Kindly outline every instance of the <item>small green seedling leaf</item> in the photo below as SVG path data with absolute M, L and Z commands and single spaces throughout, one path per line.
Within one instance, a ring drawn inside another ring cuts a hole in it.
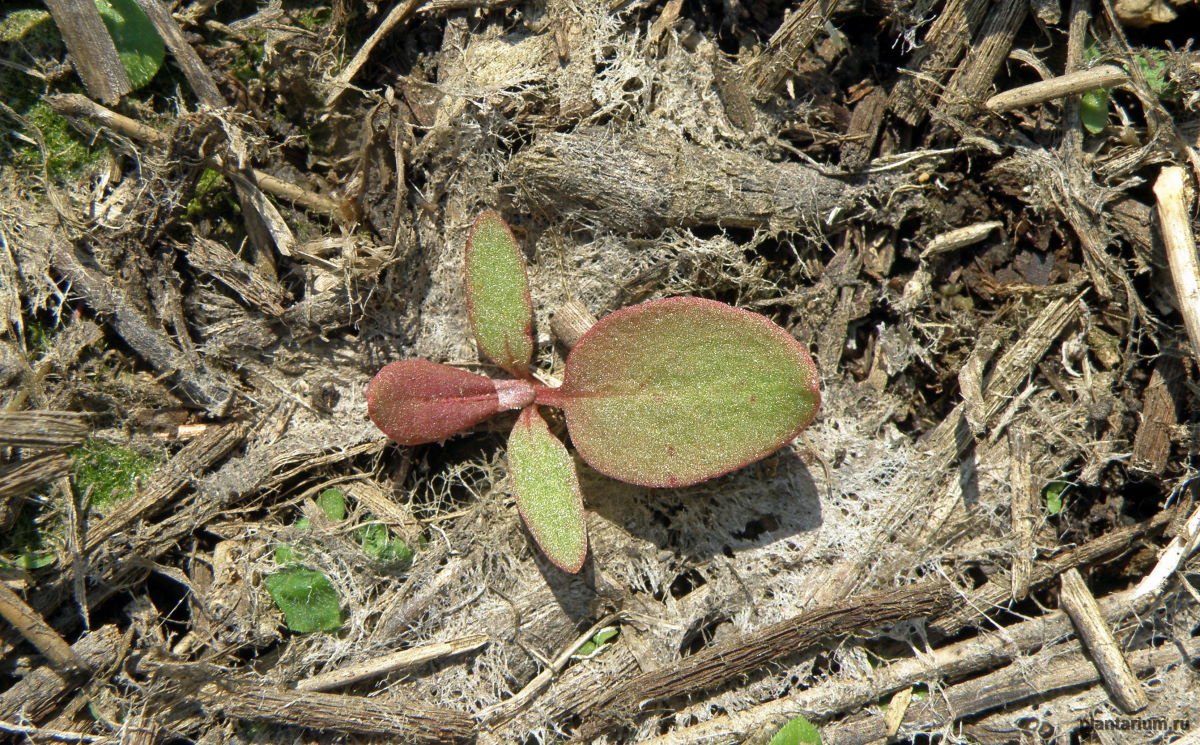
M 791 720 L 780 729 L 770 741 L 768 745 L 821 745 L 820 733 L 815 726 L 802 716 L 797 716 Z
M 535 406 L 529 406 L 521 412 L 508 441 L 508 456 L 517 506 L 528 528 L 545 555 L 557 566 L 567 572 L 576 573 L 582 568 L 587 553 L 587 538 L 582 498 L 574 463 L 563 444 L 551 432 Z
M 532 307 L 524 257 L 509 227 L 498 213 L 489 210 L 480 215 L 471 228 L 465 254 L 467 307 L 470 321 L 480 351 L 486 356 L 515 377 L 526 378 L 533 353 L 532 322 Z
M 326 576 L 321 572 L 301 567 L 291 567 L 269 575 L 265 580 L 267 590 L 272 599 L 283 613 L 289 629 L 297 633 L 308 633 L 318 631 L 335 631 L 340 628 L 342 621 L 338 594 Z
M 538 390 L 538 402 L 563 408 L 573 443 L 582 457 L 596 470 L 623 481 L 646 486 L 673 487 L 693 484 L 728 472 L 765 457 L 799 434 L 815 416 L 820 400 L 818 372 L 804 347 L 783 329 L 761 315 L 709 300 L 681 297 L 650 302 L 617 311 L 601 320 L 580 339 L 569 356 L 562 388 Z
M 326 518 L 333 522 L 337 522 L 345 519 L 347 511 L 345 497 L 342 491 L 330 488 L 321 492 L 316 499 L 316 503 Z
M 1081 94 L 1079 111 L 1081 122 L 1085 129 L 1093 135 L 1103 131 L 1107 125 L 1109 113 L 1110 94 L 1107 89 L 1094 89 Z
M 580 646 L 572 657 L 575 659 L 587 659 L 592 657 L 599 653 L 602 647 L 613 641 L 619 634 L 619 627 L 607 627 L 600 630 Z
M 40 25 L 50 21 L 51 15 L 47 11 L 40 9 L 20 9 L 7 13 L 0 21 L 0 42 L 13 42 L 23 38 Z
M 1062 511 L 1064 504 L 1064 493 L 1068 487 L 1068 483 L 1060 481 L 1055 481 L 1048 484 L 1043 491 L 1043 497 L 1048 515 L 1053 516 L 1058 514 Z
M 135 0 L 95 0 L 96 6 L 113 40 L 133 88 L 137 89 L 147 84 L 160 69 L 165 57 L 165 45 L 148 17 Z
M 415 552 L 405 541 L 392 537 L 388 528 L 384 525 L 377 522 L 361 526 L 356 532 L 356 537 L 365 554 L 376 560 L 386 564 L 406 563 L 412 560 Z
M 300 554 L 291 546 L 287 544 L 281 544 L 276 547 L 273 558 L 276 563 L 285 565 L 292 564 L 298 564 L 301 560 Z

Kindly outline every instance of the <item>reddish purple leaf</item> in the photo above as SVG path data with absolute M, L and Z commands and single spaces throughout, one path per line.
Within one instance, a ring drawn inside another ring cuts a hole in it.
M 499 411 L 524 407 L 534 400 L 534 387 L 526 381 L 497 381 L 452 367 L 418 359 L 391 363 L 380 370 L 367 386 L 368 415 L 379 429 L 398 444 L 411 445 L 435 442 L 467 429 Z

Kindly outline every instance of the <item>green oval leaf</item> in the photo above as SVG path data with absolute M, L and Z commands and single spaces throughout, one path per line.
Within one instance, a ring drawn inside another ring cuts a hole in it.
M 558 567 L 572 574 L 580 571 L 586 558 L 587 538 L 582 498 L 573 460 L 562 443 L 551 432 L 534 405 L 523 409 L 508 440 L 508 459 L 518 509 L 527 526 L 544 554 Z
M 470 322 L 480 351 L 502 368 L 517 377 L 529 378 L 528 366 L 533 357 L 532 307 L 524 257 L 509 227 L 498 213 L 489 210 L 480 215 L 471 228 L 465 254 L 467 303 Z
M 95 0 L 96 5 L 117 49 L 119 56 L 134 90 L 148 83 L 160 69 L 165 57 L 165 45 L 148 17 L 135 0 Z
M 796 436 L 814 417 L 820 402 L 818 373 L 806 349 L 790 335 L 765 317 L 715 301 L 692 298 L 669 298 L 623 309 L 604 318 L 582 337 L 568 357 L 563 387 L 539 392 L 537 401 L 563 408 L 573 443 L 585 461 L 602 473 L 627 482 L 649 486 L 684 486 L 715 477 L 765 457 Z
M 1081 94 L 1079 111 L 1081 123 L 1088 132 L 1095 134 L 1103 131 L 1107 125 L 1109 113 L 1110 92 L 1106 89 L 1095 89 Z
M 767 745 L 821 745 L 821 740 L 819 732 L 815 726 L 802 716 L 797 716 L 791 720 L 780 729 Z
M 289 630 L 299 633 L 308 633 L 316 631 L 337 631 L 341 625 L 340 602 L 336 591 L 326 576 L 318 571 L 300 567 L 291 567 L 269 575 L 265 580 L 266 589 L 273 600 L 283 613 Z

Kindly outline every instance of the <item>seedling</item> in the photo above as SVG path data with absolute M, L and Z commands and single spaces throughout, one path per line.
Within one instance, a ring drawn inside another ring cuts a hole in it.
M 795 437 L 814 417 L 820 401 L 818 373 L 806 349 L 783 329 L 761 315 L 702 298 L 674 297 L 625 308 L 603 318 L 581 337 L 567 358 L 562 386 L 552 388 L 537 381 L 529 371 L 534 351 L 531 304 L 524 258 L 509 227 L 496 212 L 484 212 L 472 226 L 466 247 L 465 272 L 469 319 L 480 351 L 513 377 L 497 380 L 425 360 L 396 361 L 382 368 L 366 389 L 370 419 L 393 440 L 406 446 L 440 441 L 505 410 L 521 410 L 508 442 L 508 458 L 518 510 L 539 547 L 554 564 L 571 574 L 581 570 L 588 550 L 583 505 L 574 463 L 563 443 L 552 434 L 538 406 L 561 408 L 572 443 L 584 461 L 601 473 L 628 483 L 654 487 L 680 487 L 711 479 L 766 457 Z

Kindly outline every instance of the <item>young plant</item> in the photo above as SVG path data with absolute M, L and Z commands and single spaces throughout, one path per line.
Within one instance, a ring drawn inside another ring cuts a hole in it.
M 371 380 L 366 393 L 371 420 L 394 441 L 407 446 L 440 441 L 505 410 L 521 410 L 508 442 L 508 458 L 518 510 L 540 548 L 553 563 L 572 574 L 582 568 L 587 550 L 583 503 L 573 460 L 562 443 L 551 432 L 538 406 L 562 409 L 572 444 L 584 461 L 603 474 L 630 483 L 654 487 L 680 487 L 704 481 L 760 460 L 793 439 L 814 417 L 820 401 L 818 373 L 806 349 L 787 332 L 763 316 L 711 300 L 678 296 L 625 308 L 603 318 L 581 337 L 567 358 L 562 386 L 550 387 L 535 381 L 529 369 L 533 357 L 532 310 L 524 258 L 510 229 L 496 212 L 483 213 L 472 226 L 466 247 L 465 274 L 469 317 L 479 350 L 514 378 L 493 379 L 422 359 L 389 363 Z

